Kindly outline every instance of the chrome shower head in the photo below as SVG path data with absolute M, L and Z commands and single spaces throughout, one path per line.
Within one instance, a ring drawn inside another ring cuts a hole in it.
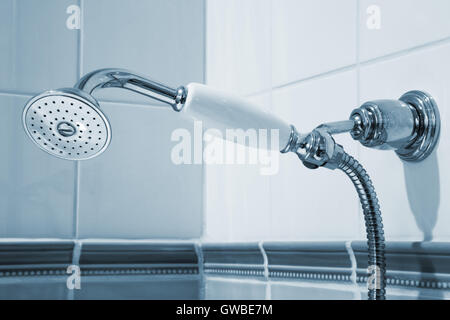
M 85 160 L 97 156 L 106 150 L 111 140 L 111 131 L 109 123 L 106 117 L 101 111 L 97 102 L 92 96 L 80 90 L 72 88 L 66 88 L 53 91 L 48 91 L 34 97 L 27 103 L 23 112 L 23 124 L 26 132 L 31 139 L 39 148 L 56 157 L 68 160 Z

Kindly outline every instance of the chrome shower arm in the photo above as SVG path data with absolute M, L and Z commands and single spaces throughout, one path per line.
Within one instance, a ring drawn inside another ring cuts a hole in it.
M 176 89 L 172 88 L 160 83 L 141 76 L 124 69 L 109 69 L 100 69 L 87 74 L 79 80 L 75 87 L 76 88 L 90 94 L 99 89 L 106 88 L 123 88 L 146 96 L 170 105 L 175 111 L 181 111 L 187 95 L 186 89 L 182 86 Z
M 316 128 L 321 128 L 328 132 L 330 135 L 345 133 L 350 132 L 354 130 L 356 125 L 355 121 L 352 119 L 348 120 L 346 120 L 327 123 L 323 124 Z

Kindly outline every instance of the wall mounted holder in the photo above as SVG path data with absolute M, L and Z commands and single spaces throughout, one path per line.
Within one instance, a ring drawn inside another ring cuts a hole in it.
M 434 149 L 437 143 L 440 132 L 440 117 L 438 108 L 432 96 L 422 91 L 411 91 L 406 93 L 398 100 L 381 100 L 364 103 L 360 108 L 354 110 L 351 115 L 351 119 L 355 122 L 355 128 L 352 129 L 351 134 L 354 139 L 360 141 L 364 146 L 383 149 L 393 149 L 402 160 L 416 162 L 425 159 Z
M 440 133 L 440 119 L 438 107 L 431 95 L 421 91 L 409 91 L 398 100 L 379 100 L 367 102 L 352 112 L 349 120 L 323 124 L 319 126 L 309 134 L 300 134 L 292 125 L 289 144 L 280 152 L 295 152 L 307 168 L 316 169 L 323 166 L 332 169 L 340 169 L 351 179 L 359 196 L 365 218 L 369 252 L 368 269 L 372 282 L 368 283 L 369 291 L 368 295 L 369 299 L 385 299 L 385 241 L 380 207 L 374 187 L 370 178 L 363 166 L 355 159 L 344 151 L 343 147 L 335 142 L 332 135 L 348 132 L 358 141 L 367 147 L 385 150 L 394 150 L 403 161 L 418 162 L 428 157 L 436 147 Z

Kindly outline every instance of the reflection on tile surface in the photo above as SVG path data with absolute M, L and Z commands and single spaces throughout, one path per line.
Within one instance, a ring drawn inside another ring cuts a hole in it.
M 291 300 L 343 300 L 350 299 L 350 300 L 354 298 L 354 294 L 349 286 L 345 289 L 343 286 L 341 290 L 337 289 L 330 289 L 325 287 L 309 286 L 306 283 L 301 286 L 295 286 L 287 284 L 271 284 L 271 298 L 275 300 L 284 300 L 282 299 Z
M 192 0 L 188 1 L 180 0 L 155 0 L 151 1 L 129 0 L 125 3 L 119 0 L 89 0 L 84 2 L 84 57 L 83 72 L 88 72 L 101 68 L 124 68 L 139 73 L 173 87 L 177 87 L 192 82 L 203 82 L 204 64 L 204 0 Z M 98 96 L 121 101 L 137 101 L 147 103 L 150 99 L 134 94 L 128 94 L 122 90 L 113 92 L 102 91 Z
M 448 18 L 448 12 L 450 12 L 450 2 L 446 0 L 398 0 L 394 1 L 386 0 L 361 0 L 359 5 L 360 9 L 360 43 L 361 59 L 366 60 L 397 51 L 402 50 L 421 45 L 425 43 L 435 41 L 450 36 L 450 22 Z M 379 29 L 374 29 L 374 18 L 379 20 Z
M 49 155 L 37 147 L 27 136 L 22 125 L 22 111 L 29 97 L 6 95 L 0 95 L 0 107 L 2 114 L 0 118 L 0 139 L 3 151 L 0 158 L 0 237 L 47 238 L 69 238 L 73 236 L 74 175 L 74 162 L 64 161 Z
M 130 242 L 118 242 L 108 243 L 102 242 L 88 241 L 83 243 L 80 261 L 80 265 L 111 264 L 187 264 L 197 265 L 197 257 L 193 243 L 174 243 Z
M 310 170 L 304 167 L 297 157 L 293 154 L 280 155 L 279 172 L 271 177 L 271 205 L 272 209 L 271 234 L 264 239 L 289 240 L 340 240 L 353 239 L 358 236 L 359 226 L 364 222 L 358 211 L 359 205 L 357 195 L 350 180 L 338 170 L 333 171 L 323 168 L 316 170 Z M 322 123 L 344 118 L 348 115 L 356 104 L 356 87 L 357 79 L 355 71 L 349 71 L 278 89 L 273 92 L 273 104 L 275 113 L 295 125 L 300 132 L 306 133 Z M 338 135 L 335 140 L 344 146 L 346 152 L 358 158 L 358 147 L 349 135 Z
M 206 278 L 205 283 L 205 298 L 208 300 L 220 299 L 229 300 L 247 299 L 250 300 L 254 299 L 257 300 L 261 300 L 265 299 L 266 284 L 263 282 L 259 282 L 231 281 L 219 279 L 210 278 Z
M 40 278 L 24 278 L 4 279 L 0 279 L 0 300 L 62 300 L 67 299 L 68 291 L 66 284 L 66 277 L 44 277 Z
M 177 165 L 172 161 L 171 154 L 173 147 L 180 142 L 170 140 L 175 129 L 186 130 L 193 135 L 193 123 L 167 108 L 140 106 L 132 106 L 128 104 L 102 103 L 101 106 L 111 122 L 112 134 L 111 144 L 103 154 L 81 164 L 79 208 L 79 235 L 84 238 L 117 238 L 134 239 L 143 238 L 147 239 L 164 238 L 190 239 L 200 237 L 202 230 L 202 166 L 197 164 L 185 164 Z
M 38 1 L 28 0 L 1 0 L 0 8 L 0 90 L 17 90 L 21 92 L 38 92 L 51 89 L 73 86 L 77 79 L 77 48 L 78 30 L 71 30 L 66 27 L 66 20 L 68 16 L 66 12 L 67 8 L 77 2 L 72 0 L 42 0 Z
M 269 22 L 271 17 L 271 0 L 248 0 L 244 1 L 236 0 L 207 1 L 207 51 L 206 68 L 208 85 L 241 95 L 245 95 L 261 91 L 271 87 L 271 72 L 270 67 L 271 59 L 271 43 L 270 38 L 271 26 Z
M 196 279 L 191 280 L 180 278 L 181 279 L 146 276 L 134 276 L 132 277 L 120 276 L 118 277 L 88 277 L 82 278 L 81 289 L 75 291 L 75 299 L 81 300 L 98 299 L 119 299 L 126 300 L 130 299 L 149 300 L 162 300 L 166 299 L 171 300 L 192 300 L 199 299 L 200 280 Z
M 361 102 L 382 98 L 391 98 L 396 99 L 408 91 L 413 90 L 424 90 L 433 96 L 439 108 L 442 123 L 439 143 L 436 150 L 424 161 L 417 163 L 406 163 L 400 160 L 394 152 L 377 150 L 365 148 L 361 148 L 361 161 L 367 169 L 376 188 L 383 214 L 385 232 L 387 240 L 448 241 L 450 236 L 448 226 L 450 222 L 450 198 L 446 196 L 450 193 L 450 128 L 447 124 L 450 119 L 450 65 L 447 60 L 450 55 L 450 45 L 446 43 L 438 46 L 427 48 L 399 57 L 363 67 L 361 71 Z M 384 85 L 379 85 L 381 78 Z
M 356 59 L 356 25 L 355 21 L 356 13 L 356 0 L 342 0 L 338 2 L 333 0 L 311 1 L 283 0 L 272 1 L 272 82 L 274 86 L 278 86 L 317 74 L 355 63 Z

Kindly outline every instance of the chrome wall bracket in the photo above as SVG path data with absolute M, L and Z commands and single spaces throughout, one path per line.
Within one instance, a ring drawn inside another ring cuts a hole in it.
M 421 161 L 430 155 L 436 146 L 440 135 L 440 117 L 438 108 L 436 103 L 432 96 L 422 91 L 411 91 L 406 93 L 398 100 L 379 100 L 366 102 L 360 107 L 352 112 L 350 119 L 355 122 L 355 127 L 350 132 L 353 138 L 361 142 L 364 146 L 374 148 L 388 150 L 394 150 L 401 159 L 405 161 L 416 162 Z
M 424 159 L 432 153 L 438 142 L 440 134 L 440 114 L 436 103 L 432 96 L 422 91 L 412 91 L 403 95 L 400 100 L 408 104 L 414 108 L 416 113 L 416 120 L 418 127 L 417 138 L 410 144 L 395 151 L 400 158 L 406 161 L 420 161 Z

